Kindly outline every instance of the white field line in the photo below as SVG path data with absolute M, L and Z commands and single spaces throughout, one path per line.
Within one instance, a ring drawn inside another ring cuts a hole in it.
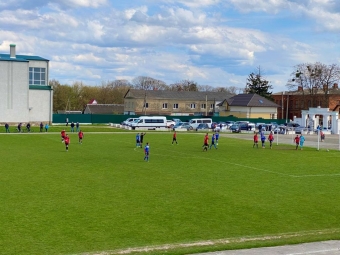
M 322 253 L 320 254 L 325 254 L 329 252 L 331 252 L 340 251 L 340 249 L 338 248 L 334 249 L 320 250 L 317 251 L 297 253 L 290 253 L 285 255 L 302 255 L 317 254 Z
M 317 236 L 325 234 L 331 234 L 340 233 L 340 229 L 328 229 L 324 230 L 312 231 L 307 231 L 291 233 L 285 233 L 276 235 L 247 237 L 235 238 L 226 239 L 210 240 L 201 241 L 189 243 L 167 244 L 156 246 L 137 247 L 124 249 L 107 251 L 96 252 L 92 252 L 77 254 L 73 255 L 115 255 L 122 254 L 141 253 L 159 251 L 164 251 L 164 253 L 170 250 L 184 248 L 196 247 L 207 246 L 211 246 L 227 244 L 233 244 L 250 242 L 257 241 L 261 241 L 276 240 L 308 236 Z
M 340 176 L 340 173 L 330 174 L 325 174 L 305 175 L 293 175 L 269 170 L 252 166 L 244 165 L 245 164 L 234 163 L 218 159 L 203 157 L 194 156 L 188 155 L 183 155 L 183 153 L 181 152 L 177 152 L 184 156 L 174 155 L 168 155 L 153 153 L 153 155 L 170 157 L 174 157 L 187 158 L 201 159 L 213 161 L 217 161 L 218 162 L 227 164 L 237 166 L 254 170 L 259 171 L 275 174 L 283 176 L 287 176 L 292 178 L 296 178 L 315 177 L 329 177 Z M 174 151 L 163 149 L 162 150 L 168 151 L 172 153 L 174 153 Z

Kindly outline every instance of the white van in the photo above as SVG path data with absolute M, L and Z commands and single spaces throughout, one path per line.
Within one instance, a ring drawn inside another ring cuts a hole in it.
M 189 121 L 190 129 L 193 130 L 191 129 L 196 129 L 199 124 L 203 123 L 208 124 L 209 128 L 211 128 L 212 123 L 212 119 L 210 118 L 200 118 L 198 119 L 192 119 Z
M 167 129 L 167 120 L 165 116 L 141 116 L 131 124 L 132 131 L 133 130 L 137 129 L 148 130 L 154 130 L 162 128 Z

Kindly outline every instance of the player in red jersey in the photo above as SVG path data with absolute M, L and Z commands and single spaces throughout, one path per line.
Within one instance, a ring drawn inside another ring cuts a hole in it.
M 64 137 L 64 142 L 66 147 L 66 151 L 68 151 L 68 148 L 70 143 L 70 139 L 68 135 L 66 133 L 65 139 Z
M 253 148 L 256 146 L 258 149 L 258 136 L 257 132 L 254 132 L 254 136 L 253 141 L 254 141 Z
M 203 151 L 207 151 L 207 150 L 209 146 L 208 142 L 209 144 L 209 137 L 207 132 L 204 138 L 204 143 L 202 147 L 203 149 Z
M 175 130 L 173 134 L 172 145 L 175 141 L 177 143 L 175 144 L 179 144 L 177 142 L 177 134 Z
M 61 141 L 64 142 L 64 141 L 66 134 L 65 130 L 62 130 L 61 133 Z
M 268 139 L 270 143 L 270 149 L 272 149 L 272 144 L 274 140 L 273 132 L 271 131 L 268 137 Z
M 297 150 L 299 145 L 300 139 L 298 135 L 296 135 L 296 138 L 295 136 L 294 141 L 296 145 L 296 150 Z
M 82 144 L 82 140 L 84 136 L 83 132 L 80 130 L 78 133 L 79 143 Z

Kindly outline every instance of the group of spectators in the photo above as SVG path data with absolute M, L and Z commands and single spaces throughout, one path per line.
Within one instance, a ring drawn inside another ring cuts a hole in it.
M 26 129 L 23 129 L 23 123 L 19 123 L 16 128 L 16 131 L 20 133 L 25 131 L 27 132 L 31 132 L 31 124 L 29 123 L 28 122 L 25 126 Z M 40 132 L 43 132 L 45 129 L 45 132 L 48 132 L 49 127 L 48 123 L 44 124 L 42 122 L 39 124 L 40 130 Z M 8 123 L 5 124 L 5 129 L 6 133 L 10 133 L 10 127 Z

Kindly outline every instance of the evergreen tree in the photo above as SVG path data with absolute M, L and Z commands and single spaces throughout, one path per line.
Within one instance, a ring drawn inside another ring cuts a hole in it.
M 266 98 L 273 101 L 273 99 L 271 96 L 272 92 L 268 91 L 274 88 L 268 83 L 270 82 L 262 78 L 260 71 L 260 67 L 259 69 L 259 74 L 251 73 L 247 79 L 246 92 L 246 93 L 251 94 L 257 94 Z

